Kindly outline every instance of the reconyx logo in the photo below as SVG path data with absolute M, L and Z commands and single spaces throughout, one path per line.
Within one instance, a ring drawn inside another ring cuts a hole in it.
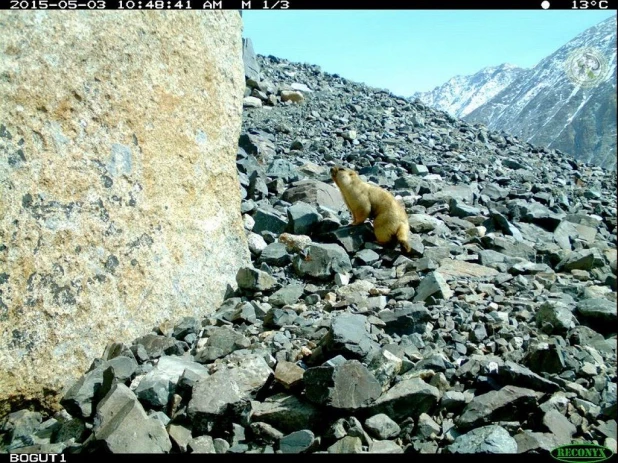
M 591 463 L 600 462 L 608 459 L 614 454 L 611 450 L 605 447 L 593 444 L 570 444 L 553 449 L 550 454 L 554 458 L 562 462 L 571 463 Z

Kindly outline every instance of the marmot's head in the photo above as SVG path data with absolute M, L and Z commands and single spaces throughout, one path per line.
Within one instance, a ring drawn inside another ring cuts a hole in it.
M 331 177 L 335 183 L 340 184 L 347 184 L 353 181 L 358 178 L 358 174 L 354 171 L 350 169 L 347 169 L 342 167 L 334 166 L 330 170 Z

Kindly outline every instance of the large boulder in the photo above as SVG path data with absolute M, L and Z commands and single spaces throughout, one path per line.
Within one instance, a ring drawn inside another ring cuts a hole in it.
M 71 16 L 59 11 L 39 11 L 21 15 L 0 11 L 2 71 L 0 82 L 0 268 L 0 416 L 10 402 L 41 400 L 54 406 L 63 387 L 75 381 L 110 340 L 128 342 L 164 321 L 199 315 L 221 303 L 227 284 L 235 285 L 236 271 L 250 262 L 240 212 L 240 194 L 235 159 L 240 129 L 244 86 L 240 15 L 235 11 L 183 13 L 135 12 L 129 16 L 76 10 Z

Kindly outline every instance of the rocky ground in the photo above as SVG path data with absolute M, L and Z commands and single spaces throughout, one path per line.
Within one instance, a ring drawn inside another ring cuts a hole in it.
M 391 94 L 321 72 L 319 67 L 260 57 L 249 66 L 244 121 L 237 162 L 243 197 L 242 212 L 254 265 L 237 272 L 238 290 L 230 289 L 221 308 L 204 307 L 204 319 L 186 318 L 162 325 L 128 345 L 110 344 L 79 381 L 64 394 L 63 410 L 54 414 L 23 409 L 6 416 L 0 425 L 3 452 L 75 452 L 310 453 L 542 453 L 571 442 L 595 443 L 616 450 L 616 177 L 598 168 L 578 163 L 553 150 L 532 146 L 505 134 L 491 132 Z M 349 227 L 349 214 L 327 172 L 334 163 L 351 168 L 403 198 L 410 220 L 412 255 L 404 256 L 399 248 L 376 245 L 370 224 Z

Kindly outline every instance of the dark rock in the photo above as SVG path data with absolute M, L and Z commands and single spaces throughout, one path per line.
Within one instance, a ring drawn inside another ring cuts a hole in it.
M 384 413 L 395 421 L 399 421 L 407 417 L 418 417 L 422 413 L 429 413 L 438 402 L 440 398 L 440 393 L 438 389 L 426 383 L 422 380 L 418 378 L 413 378 L 408 380 L 403 380 L 395 385 L 378 399 L 370 408 L 370 412 L 374 414 Z
M 227 327 L 213 327 L 210 331 L 207 343 L 203 349 L 198 351 L 195 358 L 197 362 L 204 363 L 208 363 L 220 358 L 224 357 L 236 350 L 243 349 L 249 347 L 250 341 L 243 335 Z
M 251 39 L 247 38 L 243 38 L 242 41 L 243 57 L 243 61 L 245 73 L 245 77 L 248 79 L 251 79 L 257 82 L 261 81 L 260 80 L 260 67 L 256 55 L 254 51 L 253 46 Z
M 504 383 L 533 389 L 539 391 L 553 392 L 559 389 L 559 385 L 546 379 L 530 370 L 529 369 L 511 361 L 506 361 L 504 366 L 498 369 L 499 376 Z
M 403 335 L 415 333 L 423 333 L 426 327 L 426 323 L 430 321 L 431 317 L 428 309 L 423 304 L 409 304 L 400 309 L 390 310 L 385 310 L 379 313 L 379 318 L 386 323 L 384 329 L 387 334 L 391 334 Z
M 323 429 L 325 417 L 321 409 L 310 403 L 293 395 L 283 394 L 278 394 L 268 398 L 263 402 L 253 402 L 252 407 L 251 422 L 264 422 L 284 432 L 289 433 L 300 430 L 309 428 L 315 431 Z
M 616 333 L 617 312 L 616 303 L 603 298 L 593 298 L 581 301 L 577 303 L 577 311 L 580 321 L 588 325 L 594 329 L 602 333 Z
M 259 234 L 263 232 L 269 232 L 278 235 L 286 231 L 288 224 L 286 218 L 273 208 L 266 208 L 258 207 L 258 208 L 253 216 L 255 223 L 252 231 Z
M 243 267 L 237 272 L 236 278 L 239 288 L 254 291 L 263 291 L 271 289 L 277 284 L 277 280 L 264 271 L 249 267 Z
M 289 207 L 287 212 L 288 216 L 288 227 L 290 232 L 296 234 L 304 234 L 306 235 L 311 234 L 315 226 L 321 218 L 316 209 L 310 205 L 299 201 Z
M 559 302 L 547 301 L 540 306 L 536 315 L 536 322 L 538 327 L 547 334 L 556 334 L 563 335 L 575 326 L 575 321 L 572 313 L 565 305 Z
M 536 402 L 543 394 L 527 389 L 514 386 L 506 386 L 497 391 L 491 391 L 475 397 L 465 408 L 457 421 L 457 425 L 463 429 L 468 429 L 480 426 L 497 421 L 518 419 L 518 417 L 526 417 L 530 410 L 537 406 Z
M 281 306 L 290 305 L 296 303 L 302 295 L 304 290 L 304 285 L 288 285 L 278 290 L 269 297 L 269 303 L 275 306 Z
M 279 440 L 279 450 L 284 454 L 294 454 L 303 453 L 309 450 L 314 445 L 315 437 L 312 431 L 308 430 L 300 430 L 287 435 L 283 437 Z
M 227 411 L 228 406 L 249 398 L 263 386 L 273 373 L 263 358 L 257 355 L 252 354 L 238 357 L 230 366 L 219 370 L 210 376 L 200 380 L 195 384 L 191 398 L 187 408 L 187 412 L 195 430 L 199 432 L 210 432 L 215 419 Z
M 453 443 L 448 447 L 449 453 L 482 453 L 499 454 L 503 453 L 510 454 L 517 453 L 518 448 L 517 443 L 503 427 L 494 425 L 490 425 L 475 429 L 465 434 L 458 436 Z
M 172 447 L 168 434 L 160 421 L 148 417 L 134 393 L 122 384 L 116 384 L 98 405 L 94 422 L 93 433 L 96 444 L 107 451 L 113 453 L 168 453 Z
M 331 277 L 335 273 L 344 273 L 349 272 L 352 268 L 348 255 L 343 248 L 335 244 L 325 244 L 311 243 L 305 250 L 303 255 L 296 255 L 293 259 L 293 266 L 298 275 L 324 279 Z
M 307 398 L 314 403 L 340 409 L 348 409 L 352 410 L 368 406 L 380 396 L 382 389 L 380 384 L 364 365 L 355 360 L 350 360 L 341 365 L 335 366 L 321 366 L 308 369 L 304 375 L 305 393 Z
M 269 265 L 277 266 L 282 267 L 290 263 L 292 259 L 291 255 L 287 251 L 285 244 L 278 242 L 273 242 L 275 243 L 268 244 L 262 251 L 259 256 L 258 263 L 265 263 Z
M 176 347 L 176 340 L 170 337 L 152 334 L 148 334 L 135 340 L 135 343 L 144 347 L 146 353 L 150 359 L 157 359 Z M 134 357 L 139 358 L 139 353 Z
M 321 182 L 313 180 L 303 180 L 295 183 L 282 194 L 283 200 L 293 204 L 299 201 L 315 206 L 322 206 L 327 207 L 335 211 L 344 210 L 346 206 L 340 193 L 337 187 Z
M 432 272 L 421 280 L 420 286 L 416 289 L 416 294 L 414 298 L 414 302 L 426 301 L 431 297 L 436 300 L 439 299 L 443 299 L 447 300 L 452 297 L 453 293 L 443 276 L 438 272 Z
M 398 436 L 401 430 L 397 423 L 391 419 L 385 414 L 376 414 L 366 420 L 365 425 L 369 432 L 379 439 L 384 440 Z
M 349 359 L 363 359 L 367 357 L 375 350 L 377 350 L 377 346 L 370 336 L 367 330 L 367 318 L 361 315 L 351 314 L 343 314 L 333 319 L 331 326 L 328 333 L 320 343 L 319 349 L 314 353 L 315 361 L 319 361 L 322 357 L 331 358 L 340 354 Z
M 220 453 L 216 452 L 214 443 L 212 437 L 208 435 L 203 435 L 196 437 L 192 438 L 190 442 L 186 445 L 189 453 L 204 454 L 209 454 Z

